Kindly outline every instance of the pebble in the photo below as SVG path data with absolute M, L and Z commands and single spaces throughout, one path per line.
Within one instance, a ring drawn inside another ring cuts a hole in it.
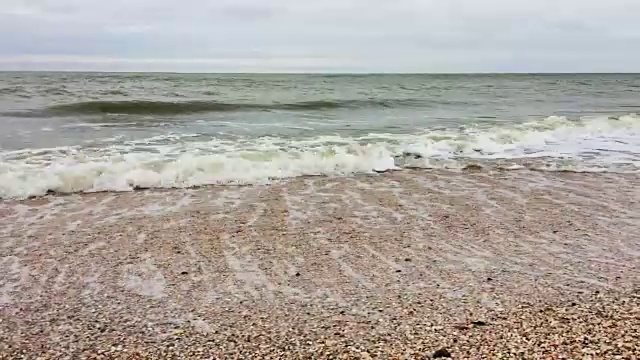
M 433 353 L 432 358 L 451 358 L 452 356 L 450 352 L 446 349 L 445 348 L 441 348 Z

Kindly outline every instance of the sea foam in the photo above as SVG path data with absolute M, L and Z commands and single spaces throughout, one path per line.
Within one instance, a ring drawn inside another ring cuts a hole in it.
M 195 134 L 185 135 L 189 140 L 177 134 L 132 141 L 106 142 L 100 146 L 84 147 L 80 146 L 0 152 L 0 199 L 19 199 L 47 194 L 106 191 L 129 191 L 142 188 L 180 188 L 214 184 L 262 184 L 276 180 L 308 175 L 341 176 L 360 173 L 382 172 L 405 167 L 461 169 L 468 164 L 502 161 L 502 169 L 523 169 L 522 163 L 532 162 L 536 169 L 550 171 L 585 171 L 638 172 L 640 168 L 640 116 L 631 114 L 618 117 L 589 117 L 575 121 L 556 116 L 515 126 L 486 128 L 466 127 L 455 131 L 449 130 L 425 131 L 414 134 L 371 134 L 360 137 L 323 136 L 296 140 L 274 137 L 226 139 L 202 139 Z

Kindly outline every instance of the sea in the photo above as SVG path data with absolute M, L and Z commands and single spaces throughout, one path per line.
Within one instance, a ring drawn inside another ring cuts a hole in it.
M 140 189 L 266 184 L 304 176 L 345 177 L 411 169 L 458 171 L 519 171 L 640 173 L 640 74 L 462 74 L 456 75 L 396 74 L 229 74 L 0 72 L 0 199 L 23 199 L 51 194 L 130 191 Z

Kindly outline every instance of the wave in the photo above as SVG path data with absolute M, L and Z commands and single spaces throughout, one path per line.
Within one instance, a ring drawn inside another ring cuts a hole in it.
M 563 117 L 552 117 L 515 126 L 478 129 L 471 127 L 459 130 L 432 130 L 417 134 L 371 134 L 361 137 L 324 136 L 295 140 L 275 137 L 222 139 L 214 138 L 206 139 L 197 134 L 178 134 L 126 142 L 119 140 L 89 147 L 68 147 L 0 152 L 0 198 L 20 199 L 52 193 L 70 193 L 108 191 L 126 191 L 145 188 L 181 188 L 217 184 L 261 184 L 280 179 L 312 175 L 335 176 L 379 172 L 408 168 L 435 168 L 477 171 L 487 168 L 510 170 L 528 169 L 543 171 L 608 172 L 640 172 L 640 117 L 634 114 L 616 117 L 595 117 L 572 121 Z M 184 141 L 187 135 L 193 141 Z
M 0 87 L 0 95 L 13 96 L 19 97 L 22 98 L 29 98 L 33 96 L 33 95 L 26 87 L 18 85 L 19 86 L 16 86 Z
M 326 100 L 310 101 L 263 103 L 238 103 L 200 100 L 186 101 L 152 101 L 140 100 L 118 101 L 86 101 L 48 106 L 45 110 L 25 112 L 17 112 L 5 115 L 28 117 L 43 116 L 66 116 L 89 115 L 117 114 L 124 115 L 175 115 L 201 113 L 226 112 L 269 111 L 279 110 L 296 111 L 309 111 L 343 109 L 378 108 L 391 108 L 409 106 L 427 106 L 424 102 L 410 99 L 369 99 L 365 100 Z

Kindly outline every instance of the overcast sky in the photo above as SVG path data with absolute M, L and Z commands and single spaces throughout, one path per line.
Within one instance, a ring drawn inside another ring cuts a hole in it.
M 23 70 L 182 71 L 205 72 L 249 71 L 302 72 L 310 71 L 347 72 L 640 72 L 640 0 L 294 0 L 2 0 L 0 11 L 0 69 Z

